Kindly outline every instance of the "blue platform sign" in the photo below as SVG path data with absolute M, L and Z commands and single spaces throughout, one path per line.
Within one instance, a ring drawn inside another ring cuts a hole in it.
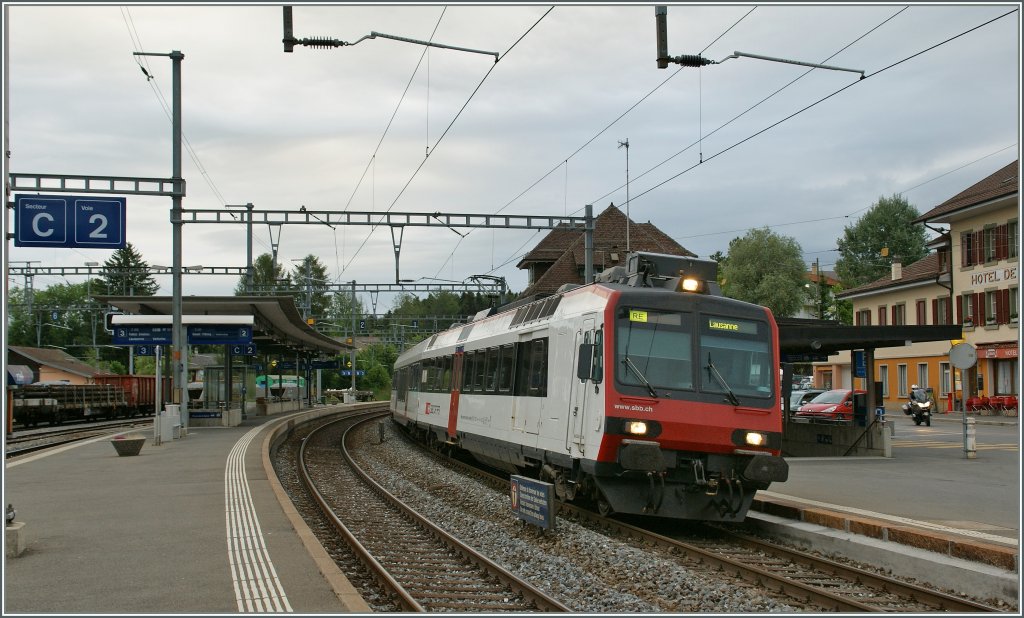
M 15 195 L 15 246 L 30 247 L 120 249 L 126 247 L 126 199 L 116 197 Z
M 155 356 L 157 345 L 144 344 L 142 345 L 135 345 L 135 355 L 140 356 Z
M 172 326 L 140 325 L 118 325 L 114 327 L 113 336 L 113 343 L 120 345 L 145 344 L 172 344 Z
M 231 345 L 252 343 L 252 327 L 243 325 L 193 325 L 188 327 L 187 339 L 189 344 L 226 344 Z
M 249 356 L 257 354 L 256 344 L 252 343 L 246 344 L 239 344 L 231 346 L 231 351 L 232 355 Z
M 344 377 L 351 377 L 352 373 L 352 369 L 343 369 L 339 371 L 340 375 Z M 356 369 L 356 376 L 359 377 L 365 376 L 367 370 L 360 369 Z
M 528 523 L 536 525 L 546 530 L 554 529 L 556 511 L 555 507 L 553 485 L 526 477 L 513 475 L 510 478 L 510 493 L 512 510 L 514 515 Z
M 863 350 L 854 350 L 853 353 L 854 377 L 861 378 L 866 378 L 866 362 L 865 355 Z

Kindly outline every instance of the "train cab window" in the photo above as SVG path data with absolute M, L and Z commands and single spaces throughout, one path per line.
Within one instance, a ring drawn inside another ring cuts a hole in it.
M 498 393 L 509 393 L 512 388 L 512 384 L 514 369 L 515 357 L 514 353 L 515 349 L 513 345 L 505 345 L 500 348 L 500 365 L 498 379 Z
M 616 326 L 616 362 L 615 375 L 621 385 L 636 387 L 640 393 L 648 393 L 647 386 L 680 390 L 692 390 L 694 384 L 692 351 L 692 313 L 669 312 L 629 307 L 620 309 Z
M 725 394 L 730 389 L 736 397 L 767 398 L 771 396 L 774 372 L 778 369 L 772 369 L 771 332 L 767 323 L 754 320 L 718 316 L 702 315 L 700 322 L 701 391 Z

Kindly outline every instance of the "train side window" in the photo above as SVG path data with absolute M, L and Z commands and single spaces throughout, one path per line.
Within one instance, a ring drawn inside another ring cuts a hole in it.
M 395 384 L 396 396 L 398 401 L 406 401 L 406 378 L 407 370 L 403 368 L 396 372 L 395 379 Z
M 441 360 L 438 356 L 430 360 L 430 371 L 428 377 L 430 392 L 438 392 L 440 389 L 440 380 Z
M 528 391 L 529 396 L 544 397 L 547 393 L 547 338 L 532 340 L 530 347 L 530 361 Z
M 594 332 L 594 345 L 592 365 L 592 375 L 595 383 L 601 383 L 603 378 L 603 328 Z
M 475 352 L 474 374 L 473 377 L 474 392 L 484 392 L 485 388 L 485 350 L 479 350 Z
M 471 352 L 465 352 L 463 355 L 463 359 L 461 385 L 461 392 L 472 392 L 472 381 L 474 354 Z
M 447 356 L 442 359 L 441 379 L 440 390 L 444 393 L 450 392 L 451 388 L 452 366 L 452 356 Z
M 515 348 L 512 344 L 500 347 L 500 363 L 498 383 L 498 393 L 507 393 L 511 391 L 512 387 L 515 363 Z
M 417 362 L 409 367 L 408 387 L 409 392 L 415 392 L 419 390 L 419 370 L 420 366 Z
M 484 387 L 484 392 L 492 393 L 497 390 L 497 386 L 499 367 L 499 348 L 489 348 L 486 352 L 485 358 Z

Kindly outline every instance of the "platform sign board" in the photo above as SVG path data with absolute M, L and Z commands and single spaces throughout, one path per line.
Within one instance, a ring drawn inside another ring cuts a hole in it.
M 352 369 L 341 369 L 339 372 L 340 375 L 344 377 L 352 377 Z M 365 376 L 367 370 L 357 369 L 356 372 L 356 376 L 359 377 Z
M 538 526 L 545 530 L 551 530 L 555 528 L 556 511 L 552 484 L 513 474 L 510 478 L 510 493 L 512 510 L 514 515 L 528 523 Z
M 866 358 L 863 350 L 853 350 L 854 377 L 861 378 L 866 378 Z
M 144 344 L 142 345 L 135 345 L 135 356 L 155 356 L 157 345 Z
M 126 247 L 126 199 L 114 197 L 15 195 L 15 246 L 24 247 L 120 249 Z
M 113 335 L 113 343 L 117 345 L 150 344 L 166 344 L 168 345 L 172 343 L 172 332 L 173 328 L 170 326 L 152 325 L 115 325 Z
M 188 344 L 220 344 L 235 345 L 252 343 L 252 327 L 236 325 L 189 325 L 187 329 Z
M 231 345 L 231 354 L 241 356 L 251 356 L 256 354 L 257 352 L 256 344 L 252 343 L 246 344 Z

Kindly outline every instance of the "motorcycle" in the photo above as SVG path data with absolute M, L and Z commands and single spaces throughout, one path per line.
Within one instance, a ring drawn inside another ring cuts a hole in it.
M 927 398 L 927 393 L 920 389 L 920 393 L 916 390 L 912 391 L 909 402 L 903 405 L 902 409 L 905 415 L 911 416 L 916 426 L 920 426 L 923 421 L 927 427 L 931 425 L 931 418 L 932 402 Z

